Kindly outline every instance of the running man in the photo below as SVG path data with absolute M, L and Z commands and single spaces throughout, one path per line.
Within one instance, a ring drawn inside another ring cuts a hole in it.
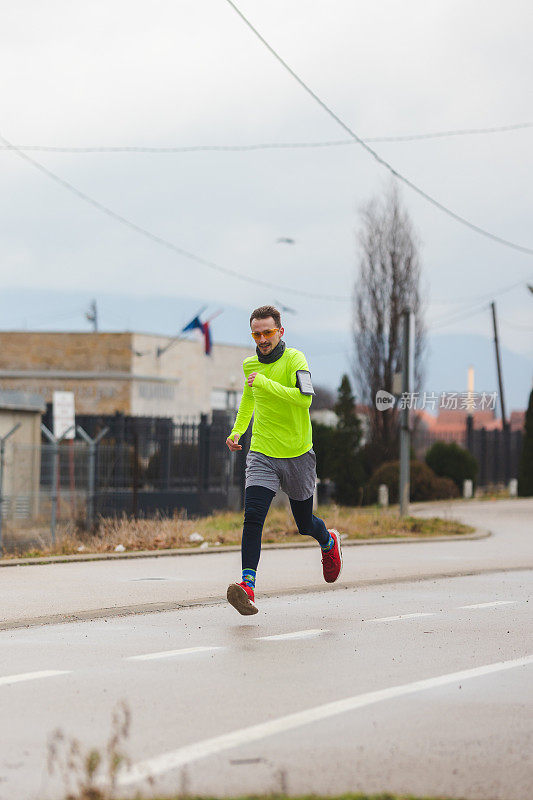
M 280 486 L 289 498 L 292 512 L 300 534 L 315 537 L 321 548 L 324 579 L 330 583 L 336 581 L 341 571 L 342 561 L 340 536 L 336 530 L 328 530 L 322 520 L 313 515 L 313 498 L 316 481 L 316 459 L 312 447 L 312 431 L 309 410 L 314 392 L 309 369 L 303 352 L 287 347 L 282 339 L 284 332 L 279 311 L 274 306 L 262 306 L 252 312 L 250 319 L 251 333 L 257 345 L 256 355 L 244 360 L 243 369 L 245 377 L 244 390 L 233 429 L 225 442 L 232 453 L 242 449 L 238 439 L 246 432 L 253 413 L 254 417 L 250 450 L 246 460 L 245 506 L 242 542 L 242 581 L 228 586 L 227 599 L 242 615 L 258 613 L 254 597 L 257 567 L 259 563 L 263 525 L 272 500 Z

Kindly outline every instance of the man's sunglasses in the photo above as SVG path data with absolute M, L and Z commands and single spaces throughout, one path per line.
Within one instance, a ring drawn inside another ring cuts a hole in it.
M 252 332 L 251 334 L 256 342 L 260 341 L 261 337 L 272 338 L 279 329 L 275 328 L 273 329 L 269 329 L 259 332 Z

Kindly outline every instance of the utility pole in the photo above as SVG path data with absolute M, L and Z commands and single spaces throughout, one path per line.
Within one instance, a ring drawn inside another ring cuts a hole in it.
M 500 354 L 498 333 L 495 302 L 491 302 L 491 306 L 493 326 L 493 331 L 496 359 L 499 387 L 502 423 L 505 429 L 507 423 L 506 418 L 503 385 Z
M 402 312 L 401 319 L 402 367 L 402 393 L 403 405 L 400 411 L 400 480 L 399 488 L 400 516 L 405 517 L 409 511 L 410 487 L 410 415 L 411 395 L 413 391 L 414 377 L 414 341 L 415 335 L 414 322 L 414 314 L 411 309 L 407 308 Z
M 504 456 L 504 478 L 506 485 L 510 480 L 510 447 L 509 428 L 505 411 L 504 393 L 499 342 L 495 303 L 494 300 L 491 304 L 494 340 L 498 378 L 502 423 L 502 429 Z

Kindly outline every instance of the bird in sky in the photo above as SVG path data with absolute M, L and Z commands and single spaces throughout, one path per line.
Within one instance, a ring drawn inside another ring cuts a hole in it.
M 297 314 L 298 312 L 294 309 L 285 305 L 276 299 L 274 302 L 275 302 L 277 308 L 281 309 L 281 311 L 293 314 Z
M 292 245 L 295 244 L 295 240 L 293 238 L 289 237 L 280 237 L 277 239 L 277 243 L 281 243 L 288 244 Z

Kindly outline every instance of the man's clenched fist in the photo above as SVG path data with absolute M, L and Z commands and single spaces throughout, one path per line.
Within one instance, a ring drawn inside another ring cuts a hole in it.
M 242 446 L 237 443 L 240 437 L 237 433 L 232 436 L 227 436 L 226 443 L 230 451 L 234 452 L 242 450 Z

